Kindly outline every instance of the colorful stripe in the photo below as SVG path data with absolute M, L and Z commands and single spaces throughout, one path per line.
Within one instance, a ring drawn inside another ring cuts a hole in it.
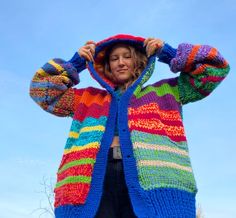
M 140 148 L 144 149 L 153 150 L 161 151 L 165 151 L 169 152 L 174 153 L 185 156 L 188 156 L 188 152 L 184 150 L 176 148 L 170 147 L 166 145 L 161 145 L 151 144 L 136 142 L 133 145 L 134 149 Z
M 191 167 L 188 167 L 184 166 L 171 162 L 158 161 L 150 160 L 142 160 L 138 162 L 138 165 L 141 166 L 150 166 L 165 167 L 173 168 L 182 170 L 190 172 L 192 172 L 192 171 Z

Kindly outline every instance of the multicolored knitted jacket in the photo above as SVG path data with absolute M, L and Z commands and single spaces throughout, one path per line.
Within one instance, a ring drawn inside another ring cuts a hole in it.
M 175 217 L 195 217 L 195 195 L 197 190 L 190 162 L 187 143 L 182 120 L 182 105 L 199 100 L 210 94 L 225 77 L 229 71 L 229 65 L 216 49 L 205 45 L 180 44 L 177 50 L 166 44 L 159 55 L 159 60 L 168 64 L 172 72 L 181 72 L 178 77 L 159 81 L 154 84 L 143 86 L 153 73 L 156 60 L 156 54 L 149 57 L 147 66 L 138 79 L 122 96 L 119 102 L 115 96 L 114 89 L 115 85 L 104 77 L 102 62 L 106 49 L 113 44 L 119 42 L 128 43 L 135 46 L 139 49 L 143 49 L 144 38 L 127 35 L 115 35 L 96 44 L 95 65 L 91 61 L 86 65 L 92 77 L 99 82 L 104 89 L 100 89 L 91 87 L 79 89 L 72 87 L 79 82 L 78 73 L 86 68 L 85 60 L 76 53 L 70 61 L 65 61 L 61 59 L 55 59 L 51 60 L 38 70 L 32 80 L 30 90 L 31 97 L 45 110 L 57 116 L 69 116 L 73 119 L 63 157 L 57 173 L 57 183 L 55 189 L 55 213 L 57 218 L 91 218 L 95 216 L 102 195 L 104 176 L 106 168 L 108 151 L 114 135 L 115 123 L 118 115 L 118 126 L 125 178 L 134 212 L 138 218 Z

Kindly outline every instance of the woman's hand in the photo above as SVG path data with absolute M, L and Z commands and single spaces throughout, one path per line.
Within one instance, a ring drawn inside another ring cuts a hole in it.
M 160 40 L 162 39 L 152 38 L 146 38 L 144 42 L 144 48 L 146 45 L 146 51 L 147 57 L 151 56 L 152 55 L 159 50 L 164 46 L 164 41 Z
M 94 62 L 94 58 L 93 57 L 95 53 L 96 44 L 95 42 L 90 40 L 91 41 L 87 41 L 85 45 L 81 47 L 78 51 L 79 55 L 84 58 L 88 61 L 90 61 Z

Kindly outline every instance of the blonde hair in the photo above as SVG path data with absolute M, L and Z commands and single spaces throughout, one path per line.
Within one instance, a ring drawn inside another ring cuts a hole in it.
M 134 47 L 126 44 L 116 44 L 116 45 L 108 49 L 105 56 L 104 71 L 105 76 L 110 80 L 115 83 L 117 83 L 116 82 L 112 74 L 110 69 L 109 58 L 110 54 L 114 48 L 120 45 L 124 45 L 130 50 L 131 54 L 131 56 L 134 60 L 134 65 L 135 69 L 133 73 L 132 71 L 132 76 L 130 80 L 124 84 L 120 85 L 119 86 L 122 92 L 123 91 L 124 91 L 131 85 L 136 81 L 145 68 L 147 64 L 147 56 L 143 53 Z

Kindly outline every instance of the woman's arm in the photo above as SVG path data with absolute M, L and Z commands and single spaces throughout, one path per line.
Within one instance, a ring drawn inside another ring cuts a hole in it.
M 61 59 L 53 59 L 48 62 L 42 67 L 37 71 L 32 80 L 30 86 L 30 95 L 36 103 L 46 111 L 58 116 L 73 116 L 75 106 L 75 102 L 77 102 L 76 98 L 80 98 L 77 93 L 75 96 L 75 89 L 71 87 L 79 83 L 79 77 L 78 73 L 86 68 L 86 64 L 85 59 L 81 58 L 77 51 L 70 61 L 65 61 Z M 80 92 L 78 90 L 76 93 Z
M 178 46 L 178 50 L 173 48 L 167 44 L 165 44 L 159 56 L 159 61 L 169 64 L 171 71 L 175 73 L 177 72 L 181 72 L 178 78 L 178 85 L 180 100 L 182 104 L 186 104 L 190 102 L 194 102 L 203 98 L 209 95 L 219 84 L 227 75 L 230 69 L 229 65 L 225 59 L 221 55 L 218 50 L 210 46 L 206 45 L 194 45 L 183 43 Z
M 73 116 L 75 110 L 85 89 L 77 89 L 71 88 L 79 83 L 79 76 L 78 74 L 86 68 L 86 61 L 93 61 L 93 57 L 95 52 L 95 47 L 96 43 L 90 40 L 83 46 L 79 49 L 69 61 L 65 61 L 61 59 L 52 59 L 41 68 L 37 71 L 32 80 L 30 87 L 30 95 L 36 103 L 40 106 L 46 111 L 58 116 Z

